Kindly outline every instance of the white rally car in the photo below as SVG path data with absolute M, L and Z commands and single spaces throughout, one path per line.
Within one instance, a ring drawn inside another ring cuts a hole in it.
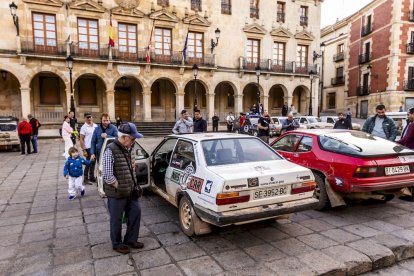
M 189 236 L 209 233 L 211 229 L 210 225 L 222 226 L 245 223 L 273 218 L 281 215 L 315 208 L 319 201 L 313 197 L 316 184 L 312 172 L 308 169 L 287 161 L 266 144 L 256 137 L 229 133 L 199 133 L 201 134 L 168 135 L 156 148 L 150 157 L 137 142 L 133 151 L 135 155 L 137 176 L 141 185 L 149 188 L 161 196 L 179 209 L 179 221 L 183 232 Z M 102 183 L 101 175 L 99 167 L 98 180 Z

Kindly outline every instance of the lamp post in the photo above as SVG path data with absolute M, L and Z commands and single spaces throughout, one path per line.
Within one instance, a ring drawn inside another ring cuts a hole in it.
M 71 95 L 70 104 L 70 111 L 73 112 L 75 117 L 75 107 L 73 91 L 72 80 L 72 75 L 73 63 L 73 59 L 71 55 L 69 55 L 66 60 L 67 68 L 69 69 L 70 83 L 70 97 Z
M 318 118 L 320 114 L 320 112 L 323 108 L 323 103 L 324 97 L 323 93 L 324 81 L 324 56 L 325 44 L 323 41 L 320 45 L 321 55 L 322 64 L 321 66 L 320 73 L 321 75 L 319 84 L 320 86 L 320 104 L 318 108 Z
M 214 49 L 214 48 L 218 46 L 218 39 L 219 41 L 221 31 L 217 28 L 215 31 L 215 35 L 216 41 L 215 43 L 213 39 L 211 39 L 211 53 L 213 53 Z
M 257 78 L 257 84 L 256 101 L 256 113 L 260 113 L 260 95 L 259 82 L 261 71 L 261 69 L 259 65 L 257 65 L 255 69 Z
M 307 115 L 311 116 L 313 115 L 312 102 L 312 98 L 313 94 L 312 96 L 313 88 L 313 80 L 315 76 L 315 73 L 312 69 L 309 73 L 310 81 L 310 92 L 309 109 L 309 114 Z
M 19 35 L 19 19 L 16 13 L 17 12 L 17 8 L 18 8 L 16 4 L 13 1 L 9 6 L 11 14 L 12 15 L 14 24 L 16 28 L 17 34 L 18 37 Z
M 194 109 L 193 107 L 194 114 L 197 109 L 198 111 L 197 102 L 197 90 L 196 92 L 197 86 L 197 79 L 198 71 L 198 67 L 195 63 L 192 68 L 193 72 L 194 80 Z

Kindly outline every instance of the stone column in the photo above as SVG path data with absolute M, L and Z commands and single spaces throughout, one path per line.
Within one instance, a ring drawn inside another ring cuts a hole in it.
M 212 119 L 211 119 L 214 114 L 215 107 L 214 109 L 215 103 L 215 93 L 210 93 L 212 94 L 207 94 L 208 100 L 208 107 L 207 118 L 205 118 L 208 122 L 210 124 L 212 123 Z
M 261 99 L 262 97 L 262 101 L 264 109 L 264 110 L 269 112 L 270 114 L 269 103 L 269 96 L 262 96 Z
M 66 109 L 64 113 L 65 116 L 67 111 L 68 113 L 70 109 L 70 102 L 71 98 L 70 89 L 68 88 L 69 89 L 65 89 L 66 103 Z M 76 108 L 76 105 L 75 106 Z
M 22 87 L 20 88 L 21 96 L 21 102 L 22 108 L 21 113 L 22 111 L 22 117 L 27 117 L 28 114 L 31 114 L 31 94 L 30 96 L 31 89 L 28 87 Z
M 180 119 L 181 112 L 184 108 L 184 100 L 185 92 L 178 92 L 174 95 L 176 95 L 176 115 L 177 121 L 179 117 Z
M 109 115 L 112 120 L 114 120 L 116 119 L 115 110 L 115 90 L 107 90 L 106 93 L 106 98 L 107 110 Z
M 21 52 L 21 40 L 20 36 L 16 36 L 16 44 L 17 48 L 16 50 L 19 55 Z
M 143 93 L 143 121 L 152 121 L 151 106 L 151 92 L 150 88 L 144 88 Z
M 235 108 L 234 113 L 237 114 L 241 113 L 242 112 L 246 112 L 243 109 L 243 95 L 237 95 L 239 94 L 235 95 L 234 94 L 235 102 Z

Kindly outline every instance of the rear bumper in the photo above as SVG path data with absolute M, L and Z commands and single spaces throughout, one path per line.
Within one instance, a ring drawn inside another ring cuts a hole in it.
M 251 221 L 269 219 L 277 216 L 301 211 L 308 210 L 316 208 L 318 204 L 318 200 L 314 198 L 305 199 L 271 205 L 267 205 L 265 209 L 263 206 L 254 207 L 238 210 L 219 213 L 210 210 L 198 205 L 195 205 L 194 208 L 197 215 L 204 221 L 217 226 L 223 226 L 235 224 L 240 223 L 245 223 Z
M 380 191 L 385 190 L 402 188 L 407 187 L 414 186 L 414 179 L 410 179 L 412 180 L 402 180 L 386 181 L 378 183 L 363 184 L 355 183 L 351 183 L 350 188 L 351 186 L 351 188 L 350 192 L 354 192 L 373 191 Z

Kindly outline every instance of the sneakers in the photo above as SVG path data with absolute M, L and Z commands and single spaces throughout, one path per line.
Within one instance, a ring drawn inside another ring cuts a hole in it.
M 73 201 L 76 197 L 77 196 L 72 195 L 71 194 L 68 198 L 69 201 Z
M 81 193 L 82 198 L 85 194 L 85 190 L 82 190 Z
M 129 247 L 123 244 L 119 245 L 121 246 L 115 247 L 112 249 L 117 252 L 122 254 L 126 254 L 130 253 L 130 251 Z
M 129 243 L 125 242 L 125 244 L 131 247 L 136 249 L 140 249 L 144 247 L 144 244 L 141 242 Z

